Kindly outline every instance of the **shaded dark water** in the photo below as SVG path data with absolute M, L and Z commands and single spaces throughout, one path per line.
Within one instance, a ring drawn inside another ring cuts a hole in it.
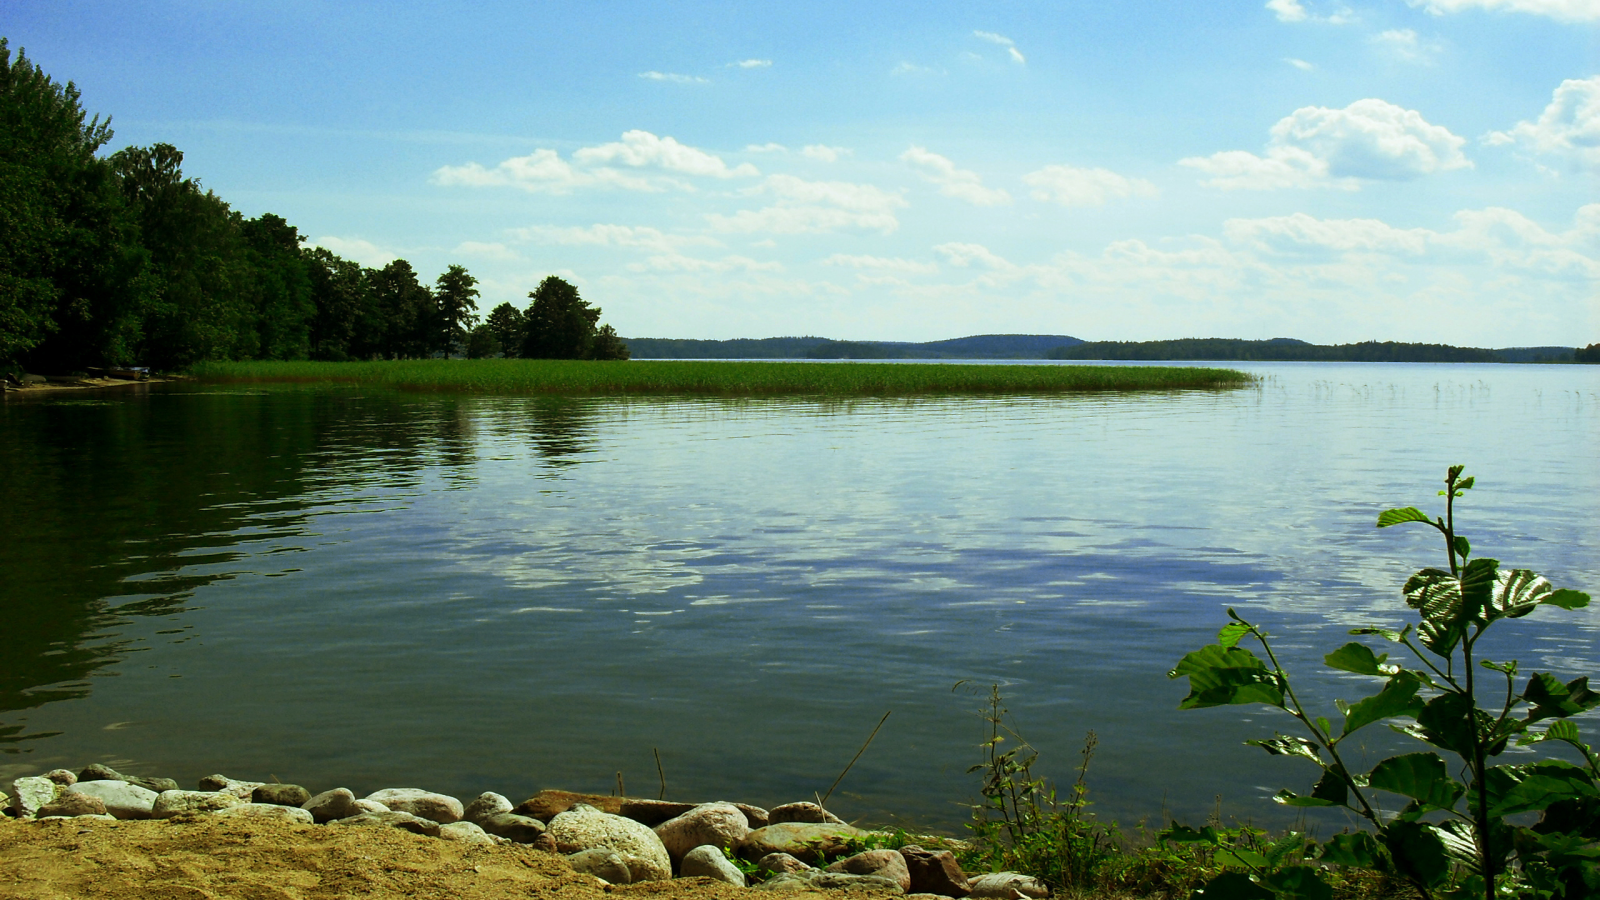
M 632 795 L 656 796 L 655 748 L 672 797 L 780 802 L 824 792 L 886 709 L 894 714 L 830 803 L 846 816 L 955 826 L 975 788 L 980 699 L 951 686 L 999 682 L 1047 772 L 1067 781 L 1085 729 L 1101 736 L 1089 782 L 1103 814 L 1129 821 L 1162 810 L 1199 818 L 1221 793 L 1225 812 L 1269 822 L 1282 814 L 1262 798 L 1307 775 L 1240 742 L 1287 725 L 1254 708 L 1177 713 L 1184 686 L 1163 674 L 1182 653 L 1210 640 L 1230 604 L 1281 634 L 1281 650 L 1319 701 L 1365 694 L 1361 683 L 1316 674 L 1314 663 L 1355 625 L 1400 621 L 1399 584 L 1438 553 L 1429 531 L 1373 530 L 1376 512 L 1392 504 L 1430 507 L 1445 464 L 1465 461 L 1482 485 L 1463 504 L 1463 529 L 1480 553 L 1541 570 L 1566 587 L 1600 589 L 1600 368 L 1267 363 L 1261 388 L 1220 394 L 847 402 L 579 401 L 300 390 L 186 389 L 63 395 L 0 405 L 0 776 L 97 761 L 189 782 L 212 772 L 330 787 L 422 786 L 468 796 L 489 788 L 515 797 L 545 786 L 609 792 L 620 770 Z M 1494 652 L 1566 674 L 1596 672 L 1596 612 L 1519 620 Z

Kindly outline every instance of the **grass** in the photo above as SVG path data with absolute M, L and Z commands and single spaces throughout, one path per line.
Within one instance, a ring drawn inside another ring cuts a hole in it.
M 192 374 L 207 381 L 337 383 L 416 390 L 458 391 L 494 394 L 775 396 L 779 395 L 896 396 L 927 394 L 1024 394 L 1102 391 L 1158 391 L 1231 388 L 1254 384 L 1254 377 L 1235 370 L 1199 367 L 830 363 L 714 361 L 647 361 L 605 362 L 512 359 L 458 360 L 429 359 L 363 362 L 204 362 L 193 367 Z

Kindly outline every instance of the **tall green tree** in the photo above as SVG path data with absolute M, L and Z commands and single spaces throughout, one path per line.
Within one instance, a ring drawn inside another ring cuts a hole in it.
M 596 329 L 602 310 L 583 300 L 574 286 L 559 277 L 549 275 L 530 296 L 534 300 L 525 316 L 525 337 L 521 355 L 528 358 L 577 359 L 628 359 L 627 350 L 610 326 Z
M 505 356 L 514 357 L 518 355 L 525 338 L 525 318 L 523 312 L 511 304 L 503 302 L 492 309 L 485 319 L 484 325 L 493 335 Z
M 466 341 L 468 331 L 478 319 L 476 301 L 480 294 L 476 287 L 478 282 L 463 266 L 452 264 L 436 281 L 434 294 L 442 348 L 445 357 L 449 359 L 452 348 Z
M 301 253 L 299 231 L 279 216 L 268 213 L 243 223 L 241 231 L 247 250 L 246 258 L 252 274 L 250 285 L 253 304 L 253 332 L 256 343 L 252 356 L 263 359 L 304 359 L 309 355 L 311 327 L 315 314 L 307 263 Z
M 429 355 L 436 344 L 432 337 L 436 327 L 434 301 L 431 291 L 419 282 L 416 272 L 407 260 L 397 259 L 372 275 L 379 320 L 368 324 L 375 329 L 381 328 L 382 336 L 375 341 L 380 355 L 390 359 L 419 358 Z

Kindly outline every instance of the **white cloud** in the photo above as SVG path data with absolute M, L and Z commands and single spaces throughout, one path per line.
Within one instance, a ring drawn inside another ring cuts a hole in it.
M 887 234 L 897 230 L 899 223 L 893 211 L 908 205 L 902 196 L 870 185 L 841 182 L 807 181 L 790 175 L 771 175 L 761 185 L 745 192 L 754 196 L 771 196 L 775 204 L 758 210 L 741 210 L 731 216 L 712 214 L 706 217 L 713 229 L 722 232 L 749 233 L 765 232 L 781 234 L 814 233 L 841 230 L 874 230 Z
M 1056 202 L 1066 206 L 1102 206 L 1109 200 L 1140 196 L 1154 196 L 1159 192 L 1152 183 L 1143 179 L 1129 178 L 1103 168 L 1080 168 L 1063 165 L 1050 165 L 1022 177 L 1023 182 L 1034 188 L 1032 195 L 1035 200 Z
M 940 186 L 940 193 L 981 206 L 995 206 L 1009 204 L 1012 198 L 1004 189 L 991 189 L 983 186 L 980 175 L 972 171 L 958 169 L 951 160 L 918 146 L 912 146 L 899 157 L 910 165 L 925 179 Z
M 522 258 L 503 243 L 491 242 L 463 241 L 455 248 L 455 252 L 467 255 L 502 261 L 513 261 Z
M 1492 145 L 1513 144 L 1537 154 L 1563 159 L 1572 169 L 1600 171 L 1600 75 L 1583 80 L 1569 79 L 1557 87 L 1537 122 L 1521 122 L 1507 132 L 1492 132 L 1486 140 Z
M 939 267 L 936 263 L 888 257 L 878 257 L 866 255 L 834 254 L 820 261 L 822 265 L 853 268 L 860 270 L 891 272 L 907 274 L 933 274 L 939 272 Z
M 902 61 L 893 68 L 890 72 L 891 76 L 898 76 L 921 75 L 933 74 L 935 70 L 931 68 L 919 65 L 906 61 Z
M 1407 0 L 1413 6 L 1419 6 L 1436 15 L 1460 12 L 1471 9 L 1494 11 L 1518 12 L 1551 17 L 1559 21 L 1578 22 L 1600 20 L 1600 0 Z
M 764 144 L 749 144 L 744 148 L 745 152 L 762 153 L 787 152 L 787 148 L 781 144 L 769 142 Z
M 951 242 L 935 246 L 933 250 L 947 260 L 951 265 L 959 267 L 969 267 L 975 265 L 997 270 L 1008 270 L 1016 268 L 1012 263 L 995 254 L 983 245 L 973 243 Z
M 782 264 L 775 261 L 762 262 L 741 255 L 730 255 L 717 260 L 709 260 L 678 254 L 664 254 L 650 257 L 642 263 L 630 264 L 627 268 L 632 271 L 683 272 L 720 274 L 738 271 L 747 272 L 780 272 L 784 270 Z
M 1284 61 L 1294 67 L 1303 71 L 1310 71 L 1315 68 L 1313 64 L 1304 60 L 1296 58 L 1285 58 Z
M 982 40 L 1005 47 L 1011 60 L 1020 65 L 1026 65 L 1026 60 L 1024 56 L 1017 48 L 1014 41 L 1002 35 L 992 32 L 978 30 L 973 32 L 974 36 Z
M 688 246 L 721 246 L 720 242 L 708 236 L 667 234 L 655 228 L 609 224 L 596 224 L 585 227 L 531 226 L 513 230 L 511 234 L 521 240 L 572 246 L 606 246 L 640 248 L 657 252 L 673 252 Z
M 826 162 L 835 162 L 842 156 L 852 154 L 852 149 L 841 147 L 833 147 L 817 144 L 819 145 L 808 145 L 802 148 L 800 152 L 804 156 L 811 159 Z
M 314 244 L 367 267 L 380 268 L 400 257 L 400 254 L 374 244 L 364 239 L 333 236 L 323 236 L 315 239 Z
M 567 194 L 577 189 L 603 186 L 643 192 L 658 192 L 668 189 L 693 190 L 691 183 L 661 175 L 646 177 L 628 174 L 607 165 L 613 163 L 639 169 L 652 169 L 683 175 L 718 178 L 753 177 L 761 173 L 749 163 L 730 168 L 720 157 L 680 143 L 671 137 L 659 137 L 647 131 L 633 130 L 623 133 L 621 141 L 576 150 L 570 162 L 551 149 L 539 149 L 526 156 L 509 158 L 491 169 L 474 162 L 461 166 L 442 166 L 429 179 L 437 185 L 478 187 L 513 186 L 532 193 Z
M 675 73 L 665 73 L 657 71 L 646 71 L 638 74 L 639 78 L 656 81 L 684 84 L 707 84 L 711 81 L 705 77 L 687 75 Z
M 1264 7 L 1273 12 L 1278 21 L 1288 23 L 1310 22 L 1314 23 L 1336 25 L 1347 24 L 1355 20 L 1354 13 L 1346 7 L 1341 7 L 1333 13 L 1325 15 L 1313 13 L 1299 0 L 1268 0 Z
M 727 65 L 731 68 L 747 69 L 764 68 L 771 67 L 773 64 L 772 60 L 766 59 L 744 59 Z
M 1435 40 L 1422 40 L 1413 29 L 1390 29 L 1369 38 L 1369 42 L 1390 57 L 1401 62 L 1423 65 L 1432 65 L 1443 48 L 1442 42 Z
M 617 163 L 633 167 L 654 167 L 673 172 L 696 176 L 722 178 L 758 176 L 760 172 L 751 164 L 743 164 L 730 169 L 720 157 L 680 143 L 671 137 L 659 137 L 644 130 L 631 130 L 624 133 L 621 141 L 580 149 L 573 154 L 574 161 L 587 165 Z
M 1377 99 L 1363 99 L 1341 109 L 1303 107 L 1273 126 L 1265 157 L 1242 151 L 1223 151 L 1208 157 L 1185 158 L 1179 164 L 1197 169 L 1211 176 L 1202 183 L 1225 189 L 1274 189 L 1290 187 L 1336 187 L 1355 190 L 1363 180 L 1404 180 L 1472 165 L 1459 150 L 1466 141 L 1443 127 L 1430 124 L 1420 114 Z
M 1303 213 L 1254 219 L 1231 219 L 1224 223 L 1224 233 L 1230 241 L 1263 252 L 1291 252 L 1313 248 L 1343 252 L 1372 251 L 1417 255 L 1425 251 L 1431 232 L 1424 229 L 1398 229 L 1376 219 L 1318 219 Z

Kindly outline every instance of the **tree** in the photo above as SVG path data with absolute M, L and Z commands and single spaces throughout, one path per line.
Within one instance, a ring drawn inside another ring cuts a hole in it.
M 501 303 L 489 312 L 484 325 L 494 336 L 500 345 L 502 352 L 508 357 L 517 356 L 525 338 L 525 324 L 523 312 L 509 303 Z
M 341 258 L 325 248 L 315 247 L 303 251 L 307 262 L 315 313 L 310 334 L 310 357 L 319 360 L 341 361 L 359 357 L 363 348 L 359 330 L 363 314 L 373 304 L 372 288 L 365 269 L 355 262 Z
M 525 315 L 525 336 L 522 352 L 524 358 L 580 359 L 627 359 L 627 350 L 610 327 L 596 328 L 602 310 L 582 299 L 574 286 L 558 277 L 549 275 L 530 296 L 534 301 Z
M 470 275 L 464 267 L 459 265 L 450 265 L 445 273 L 441 274 L 437 280 L 434 294 L 443 353 L 448 360 L 453 346 L 465 341 L 470 327 L 478 320 L 476 299 L 481 295 L 476 288 L 477 279 Z
M 1600 363 L 1600 344 L 1592 344 L 1585 347 L 1574 351 L 1574 361 L 1580 363 Z
M 491 328 L 487 325 L 478 325 L 468 334 L 465 346 L 466 358 L 473 359 L 491 358 L 501 351 L 501 344 Z
M 434 304 L 431 292 L 418 281 L 415 271 L 407 260 L 397 259 L 373 274 L 378 318 L 374 326 L 382 330 L 382 337 L 376 341 L 379 354 L 391 359 L 418 358 L 428 355 L 434 345 L 431 338 L 434 328 Z

